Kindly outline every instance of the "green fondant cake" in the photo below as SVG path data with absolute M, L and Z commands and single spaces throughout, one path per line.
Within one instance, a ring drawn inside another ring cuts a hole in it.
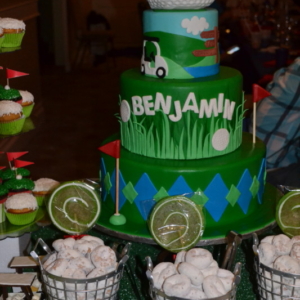
M 156 158 L 167 159 L 195 159 L 223 155 L 233 151 L 240 146 L 241 140 L 243 113 L 243 106 L 242 77 L 239 71 L 226 67 L 221 67 L 220 73 L 210 77 L 185 80 L 162 80 L 143 76 L 137 69 L 126 71 L 121 76 L 121 107 L 120 111 L 121 137 L 122 145 L 128 150 L 134 153 Z
M 235 230 L 249 233 L 251 229 L 269 225 L 273 218 L 268 215 L 267 222 L 262 219 L 263 212 L 272 206 L 264 197 L 266 171 L 265 166 L 265 145 L 258 139 L 253 143 L 251 134 L 242 132 L 244 109 L 244 99 L 242 87 L 242 76 L 237 70 L 226 67 L 219 67 L 217 45 L 218 33 L 215 9 L 201 9 L 199 10 L 163 10 L 145 11 L 144 16 L 144 32 L 143 55 L 141 62 L 141 70 L 134 69 L 126 71 L 121 75 L 120 104 L 120 134 L 110 137 L 102 145 L 120 138 L 121 144 L 118 172 L 116 169 L 116 155 L 102 154 L 100 173 L 102 192 L 102 210 L 106 215 L 99 219 L 98 224 L 117 232 L 121 232 L 131 236 L 150 237 L 147 223 L 151 212 L 156 203 L 167 196 L 184 195 L 204 208 L 206 223 L 204 235 L 211 239 L 225 237 L 229 230 Z M 116 198 L 119 204 L 119 212 L 126 217 L 127 223 L 120 227 L 109 224 L 108 217 L 115 212 Z M 116 172 L 118 173 L 118 197 L 116 197 Z M 248 224 L 259 218 L 259 223 Z
M 224 229 L 231 230 L 231 222 L 242 221 L 244 217 L 254 214 L 261 207 L 265 182 L 265 147 L 262 141 L 258 140 L 254 145 L 252 141 L 252 136 L 244 132 L 242 145 L 235 151 L 225 156 L 193 160 L 165 160 L 152 158 L 139 155 L 122 148 L 120 155 L 120 175 L 119 201 L 120 213 L 130 218 L 131 222 L 138 227 L 145 226 L 149 215 L 156 202 L 167 196 L 184 194 L 205 208 L 206 227 L 216 227 L 220 226 Z M 101 159 L 102 197 L 104 206 L 109 206 L 113 211 L 115 196 L 115 159 L 110 156 L 103 154 Z M 112 141 L 118 137 L 111 137 Z

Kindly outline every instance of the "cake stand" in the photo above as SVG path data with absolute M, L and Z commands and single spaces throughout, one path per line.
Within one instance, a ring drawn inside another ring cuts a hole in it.
M 241 221 L 237 223 L 232 223 L 232 231 L 239 233 L 244 240 L 251 237 L 253 233 L 261 234 L 274 228 L 277 224 L 275 219 L 276 205 L 282 196 L 282 193 L 276 188 L 270 184 L 266 184 L 262 204 L 259 210 L 254 214 L 247 216 Z M 118 226 L 110 224 L 109 219 L 111 215 L 111 211 L 107 211 L 102 207 L 101 215 L 95 226 L 96 229 L 105 234 L 127 240 L 149 244 L 156 244 L 155 240 L 153 239 L 147 226 L 137 227 L 137 224 L 131 224 L 130 219 L 128 219 L 125 225 Z M 214 245 L 226 243 L 226 237 L 229 231 L 225 231 L 221 228 L 209 227 L 211 228 L 205 228 L 204 233 L 201 239 L 196 246 Z

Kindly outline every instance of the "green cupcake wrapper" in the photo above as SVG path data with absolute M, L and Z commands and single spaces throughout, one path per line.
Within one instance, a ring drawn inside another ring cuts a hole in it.
M 25 122 L 23 128 L 22 127 L 22 132 L 27 132 L 31 130 L 35 129 L 35 127 L 33 121 L 32 122 L 31 117 L 29 117 L 25 119 Z
M 5 205 L 4 203 L 2 204 L 0 204 L 0 223 L 2 223 L 6 221 Z
M 0 37 L 0 48 L 1 48 L 4 41 L 4 36 Z
M 13 135 L 21 132 L 25 121 L 25 117 L 22 117 L 18 119 L 13 121 L 7 122 L 0 122 L 0 135 Z
M 26 117 L 24 118 L 28 118 L 31 114 L 34 106 L 34 103 L 33 103 L 30 105 L 21 107 L 23 108 L 23 115 Z
M 23 37 L 24 37 L 25 33 L 25 31 L 18 33 L 5 33 L 4 36 L 4 40 L 2 44 L 2 47 L 17 47 L 21 45 Z
M 19 214 L 15 214 L 6 212 L 6 216 L 9 222 L 14 225 L 25 225 L 33 222 L 35 219 L 38 210 L 36 209 L 35 211 L 27 213 Z
M 39 207 L 44 206 L 45 206 L 45 200 L 44 202 L 45 198 L 45 195 L 39 195 L 34 197 L 36 198 L 36 199 Z

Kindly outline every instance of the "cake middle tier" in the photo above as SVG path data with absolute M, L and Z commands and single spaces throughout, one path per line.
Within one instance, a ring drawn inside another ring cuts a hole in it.
M 121 140 L 122 146 L 131 152 L 145 156 L 163 159 L 175 159 L 182 160 L 207 158 L 226 154 L 235 150 L 240 146 L 242 138 L 243 108 L 244 100 L 242 88 L 242 76 L 240 72 L 228 67 L 221 67 L 219 74 L 209 77 L 184 80 L 164 80 L 146 77 L 141 74 L 138 69 L 132 69 L 125 72 L 121 75 L 120 108 Z

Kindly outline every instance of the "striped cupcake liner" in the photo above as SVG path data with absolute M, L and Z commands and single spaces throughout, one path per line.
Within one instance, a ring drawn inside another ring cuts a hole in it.
M 25 34 L 25 31 L 18 33 L 5 33 L 4 36 L 4 40 L 2 44 L 2 47 L 17 47 L 21 46 L 22 40 Z

